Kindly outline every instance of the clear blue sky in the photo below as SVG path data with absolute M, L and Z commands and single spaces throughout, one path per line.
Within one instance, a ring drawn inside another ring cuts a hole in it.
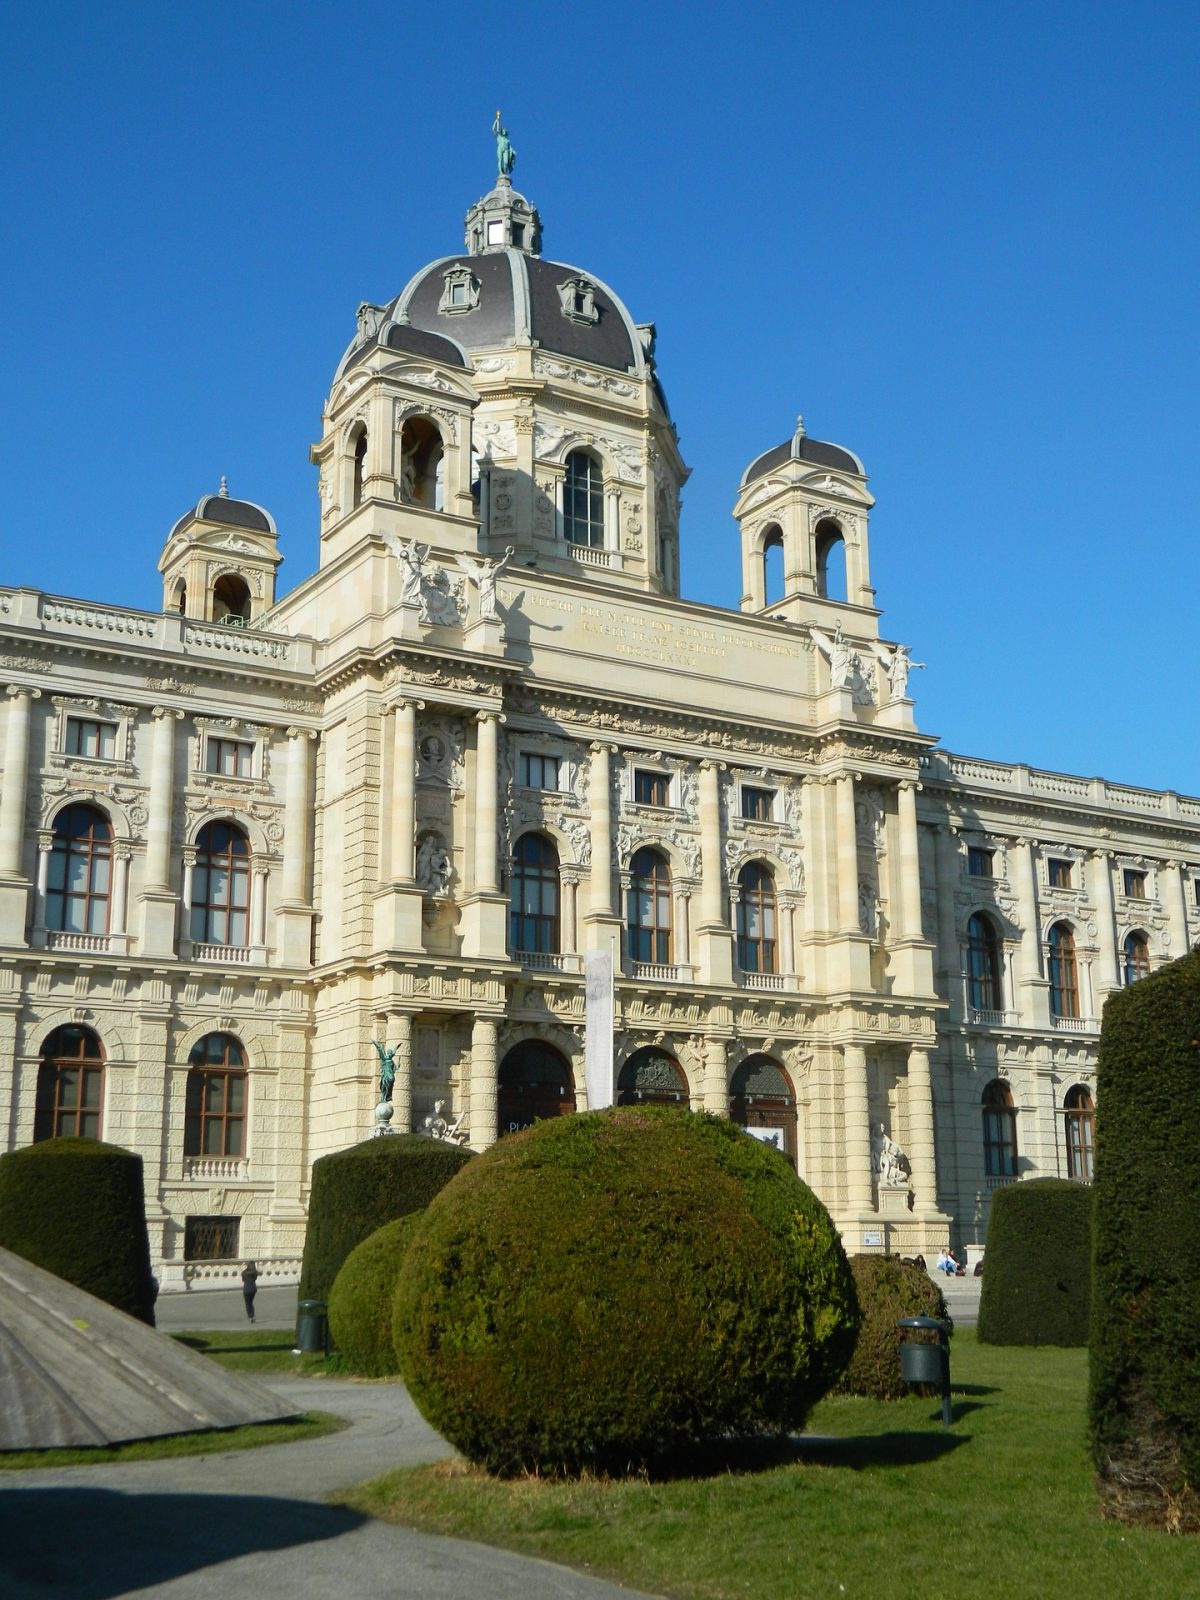
M 317 502 L 307 447 L 360 300 L 386 301 L 425 260 L 460 248 L 463 212 L 493 181 L 492 113 L 501 105 L 518 153 L 516 183 L 542 209 L 546 255 L 593 269 L 659 330 L 659 363 L 692 477 L 683 498 L 683 585 L 689 597 L 735 606 L 741 584 L 732 503 L 743 466 L 805 415 L 810 433 L 849 445 L 865 459 L 878 504 L 872 523 L 873 570 L 886 636 L 909 642 L 928 670 L 913 677 L 919 724 L 957 751 L 1200 793 L 1197 723 L 1197 105 L 1200 11 L 1194 4 L 758 4 L 454 5 L 50 4 L 9 8 L 3 68 L 0 287 L 4 492 L 0 500 L 0 581 L 152 608 L 161 602 L 155 564 L 170 523 L 228 473 L 232 491 L 267 505 L 280 526 L 288 588 L 315 566 Z

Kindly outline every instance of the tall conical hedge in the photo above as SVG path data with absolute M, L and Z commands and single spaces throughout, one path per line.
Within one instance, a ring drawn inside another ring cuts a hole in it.
M 145 1213 L 142 1158 L 128 1150 L 88 1138 L 61 1136 L 0 1156 L 0 1245 L 153 1327 L 155 1294 Z
M 1200 1252 L 1196 1200 L 1200 1193 L 1200 949 L 1111 997 L 1105 1008 L 1098 1063 L 1095 1177 L 1095 1255 L 1091 1331 L 1090 1434 L 1102 1505 L 1106 1515 L 1181 1531 L 1200 1532 Z
M 315 1161 L 298 1298 L 327 1299 L 339 1270 L 351 1251 L 383 1224 L 424 1208 L 450 1179 L 473 1158 L 473 1153 L 458 1146 L 419 1135 L 403 1134 L 369 1139 Z
M 986 1271 L 983 1278 L 977 1333 L 980 1342 L 1001 1345 L 1085 1346 L 1088 1342 L 1090 1311 L 1093 1195 L 1087 1186 L 1064 1179 L 1027 1180 L 999 1190 L 993 1196 L 987 1236 Z

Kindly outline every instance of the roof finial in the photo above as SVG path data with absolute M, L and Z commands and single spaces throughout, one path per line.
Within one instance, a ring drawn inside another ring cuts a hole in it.
M 806 434 L 804 419 L 803 414 L 798 414 L 796 421 L 795 437 L 800 438 L 804 438 Z
M 218 493 L 221 498 L 229 498 L 229 493 L 226 475 L 221 474 Z
M 510 178 L 515 165 L 515 150 L 509 139 L 508 130 L 501 125 L 501 112 L 497 108 L 492 130 L 496 140 L 497 167 L 499 176 L 504 179 Z

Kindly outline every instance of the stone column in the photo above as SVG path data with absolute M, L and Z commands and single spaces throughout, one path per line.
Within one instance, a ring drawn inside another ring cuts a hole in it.
M 937 894 L 938 936 L 945 994 L 949 1000 L 954 1014 L 961 1014 L 965 1001 L 963 986 L 963 959 L 955 907 L 955 902 L 960 872 L 960 859 L 954 830 L 949 826 L 939 826 L 937 830 L 935 858 Z M 1009 1001 L 1015 1007 L 1015 997 Z
M 692 891 L 690 886 L 680 886 L 677 891 L 675 897 L 676 933 L 676 960 L 679 965 L 689 966 L 691 959 L 690 921 L 690 903 Z
M 919 852 L 915 797 L 916 783 L 905 781 L 898 785 L 898 899 L 895 937 L 902 940 L 919 940 L 923 937 L 921 917 Z
M 261 864 L 253 869 L 250 908 L 251 936 L 250 943 L 253 948 L 265 958 L 266 934 L 266 912 L 269 877 L 269 868 Z
M 1184 865 L 1164 862 L 1160 868 L 1161 898 L 1167 911 L 1171 940 L 1170 955 L 1173 960 L 1189 953 L 1187 889 Z
M 922 1212 L 936 1211 L 936 1163 L 933 1106 L 929 1053 L 925 1048 L 911 1047 L 908 1056 L 908 1148 L 906 1152 L 910 1166 L 915 1208 Z
M 493 1018 L 475 1017 L 472 1028 L 469 1104 L 471 1146 L 478 1150 L 486 1148 L 495 1142 L 497 1137 L 497 1047 L 498 1025 Z
M 851 773 L 842 773 L 835 780 L 838 902 L 838 929 L 843 933 L 860 934 L 859 919 L 857 841 L 854 805 L 854 781 Z
M 844 1164 L 848 1209 L 857 1214 L 874 1211 L 874 1203 L 866 1055 L 859 1045 L 845 1045 L 843 1053 Z
M 1121 977 L 1116 945 L 1115 926 L 1115 910 L 1112 883 L 1110 858 L 1106 850 L 1098 850 L 1090 853 L 1088 860 L 1092 892 L 1097 908 L 1099 963 L 1095 981 L 1097 1016 L 1107 994 L 1120 985 Z
M 116 845 L 113 850 L 113 883 L 109 935 L 119 938 L 127 933 L 127 912 L 130 865 L 132 851 L 128 845 Z
M 710 1037 L 705 1039 L 705 1068 L 702 1094 L 704 1109 L 716 1115 L 727 1117 L 729 1113 L 729 1104 L 727 1070 L 727 1046 L 725 1040 Z
M 591 759 L 589 789 L 591 844 L 590 909 L 592 917 L 613 917 L 612 897 L 611 842 L 612 837 L 610 808 L 611 780 L 610 764 L 611 748 L 607 744 L 597 743 L 591 745 Z
M 389 1032 L 391 1036 L 388 1042 L 394 1051 L 395 1078 L 392 1099 L 394 1111 L 391 1126 L 395 1133 L 407 1133 L 412 1131 L 413 1028 L 412 1014 L 401 1012 L 392 1015 Z
M 140 901 L 142 910 L 141 951 L 142 956 L 169 957 L 175 953 L 176 898 L 171 888 L 171 858 L 173 834 L 174 784 L 176 728 L 184 713 L 158 706 L 152 713 L 153 722 L 144 881 Z
M 152 713 L 153 723 L 150 776 L 149 813 L 146 828 L 146 842 L 145 883 L 148 890 L 169 892 L 176 723 L 182 718 L 182 713 L 158 706 Z
M 34 927 L 40 930 L 45 930 L 46 919 L 49 868 L 53 845 L 53 833 L 49 831 L 40 831 L 38 835 L 38 857 L 36 887 L 34 910 Z
M 496 712 L 484 711 L 477 715 L 477 750 L 475 816 L 475 890 L 484 894 L 498 894 L 497 850 L 498 730 L 499 716 Z
M 702 859 L 701 903 L 701 922 L 704 927 L 723 926 L 725 922 L 722 889 L 722 857 L 720 803 L 720 763 L 703 760 L 700 764 L 699 806 Z
M 394 715 L 394 745 L 390 876 L 393 883 L 408 885 L 414 881 L 416 721 L 418 702 L 404 699 L 392 707 Z
M 284 904 L 302 906 L 309 904 L 307 879 L 309 840 L 310 751 L 317 736 L 314 731 L 290 726 L 286 731 L 289 744 L 285 799 L 285 828 L 282 895 Z
M 30 885 L 22 873 L 27 794 L 31 713 L 32 702 L 42 692 L 23 686 L 8 686 L 5 692 L 8 702 L 4 746 L 4 766 L 0 781 L 0 945 L 21 946 L 26 945 L 29 911 Z
M 562 911 L 560 921 L 560 935 L 562 954 L 573 955 L 577 952 L 578 873 L 567 867 L 561 871 L 560 878 L 562 893 Z
M 779 896 L 777 904 L 777 913 L 779 924 L 780 971 L 785 975 L 795 975 L 794 911 L 795 901 L 791 895 Z

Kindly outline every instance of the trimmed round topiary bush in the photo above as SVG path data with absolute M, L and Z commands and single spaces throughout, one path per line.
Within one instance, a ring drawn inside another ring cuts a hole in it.
M 883 1400 L 897 1399 L 917 1391 L 901 1379 L 899 1350 L 903 1339 L 933 1337 L 912 1332 L 902 1335 L 897 1325 L 900 1317 L 929 1316 L 953 1325 L 941 1289 L 923 1269 L 898 1258 L 875 1255 L 857 1255 L 849 1260 L 862 1321 L 851 1359 L 839 1387 L 845 1392 Z
M 1182 1532 L 1200 1532 L 1200 1251 L 1196 1247 L 1196 1198 L 1200 1188 L 1200 956 L 1200 949 L 1111 996 L 1105 1007 L 1099 1052 L 1094 1197 L 1094 1278 L 1090 1346 L 1090 1432 L 1102 1508 L 1107 1516 Z
M 352 1372 L 367 1377 L 389 1376 L 399 1371 L 392 1328 L 396 1287 L 413 1225 L 423 1213 L 417 1212 L 388 1223 L 370 1235 L 348 1255 L 335 1279 L 328 1298 L 328 1319 L 333 1342 Z
M 999 1190 L 992 1197 L 977 1333 L 980 1342 L 1001 1345 L 1038 1345 L 1081 1346 L 1087 1344 L 1091 1285 L 1091 1226 L 1092 1196 L 1090 1188 L 1066 1179 L 1027 1180 Z
M 0 1245 L 153 1327 L 155 1293 L 145 1212 L 142 1158 L 125 1149 L 84 1137 L 55 1137 L 0 1156 Z
M 369 1139 L 315 1161 L 298 1298 L 326 1300 L 338 1272 L 352 1250 L 385 1223 L 424 1208 L 455 1174 L 474 1158 L 472 1152 L 452 1144 L 417 1135 L 403 1134 Z
M 681 1462 L 702 1442 L 798 1429 L 814 1401 L 838 1379 L 853 1346 L 858 1318 L 849 1268 L 829 1215 L 784 1157 L 717 1117 L 657 1107 L 633 1107 L 548 1120 L 500 1141 L 446 1187 L 414 1229 L 396 1294 L 395 1337 L 402 1373 L 425 1418 L 470 1459 L 497 1473 L 621 1472 Z

